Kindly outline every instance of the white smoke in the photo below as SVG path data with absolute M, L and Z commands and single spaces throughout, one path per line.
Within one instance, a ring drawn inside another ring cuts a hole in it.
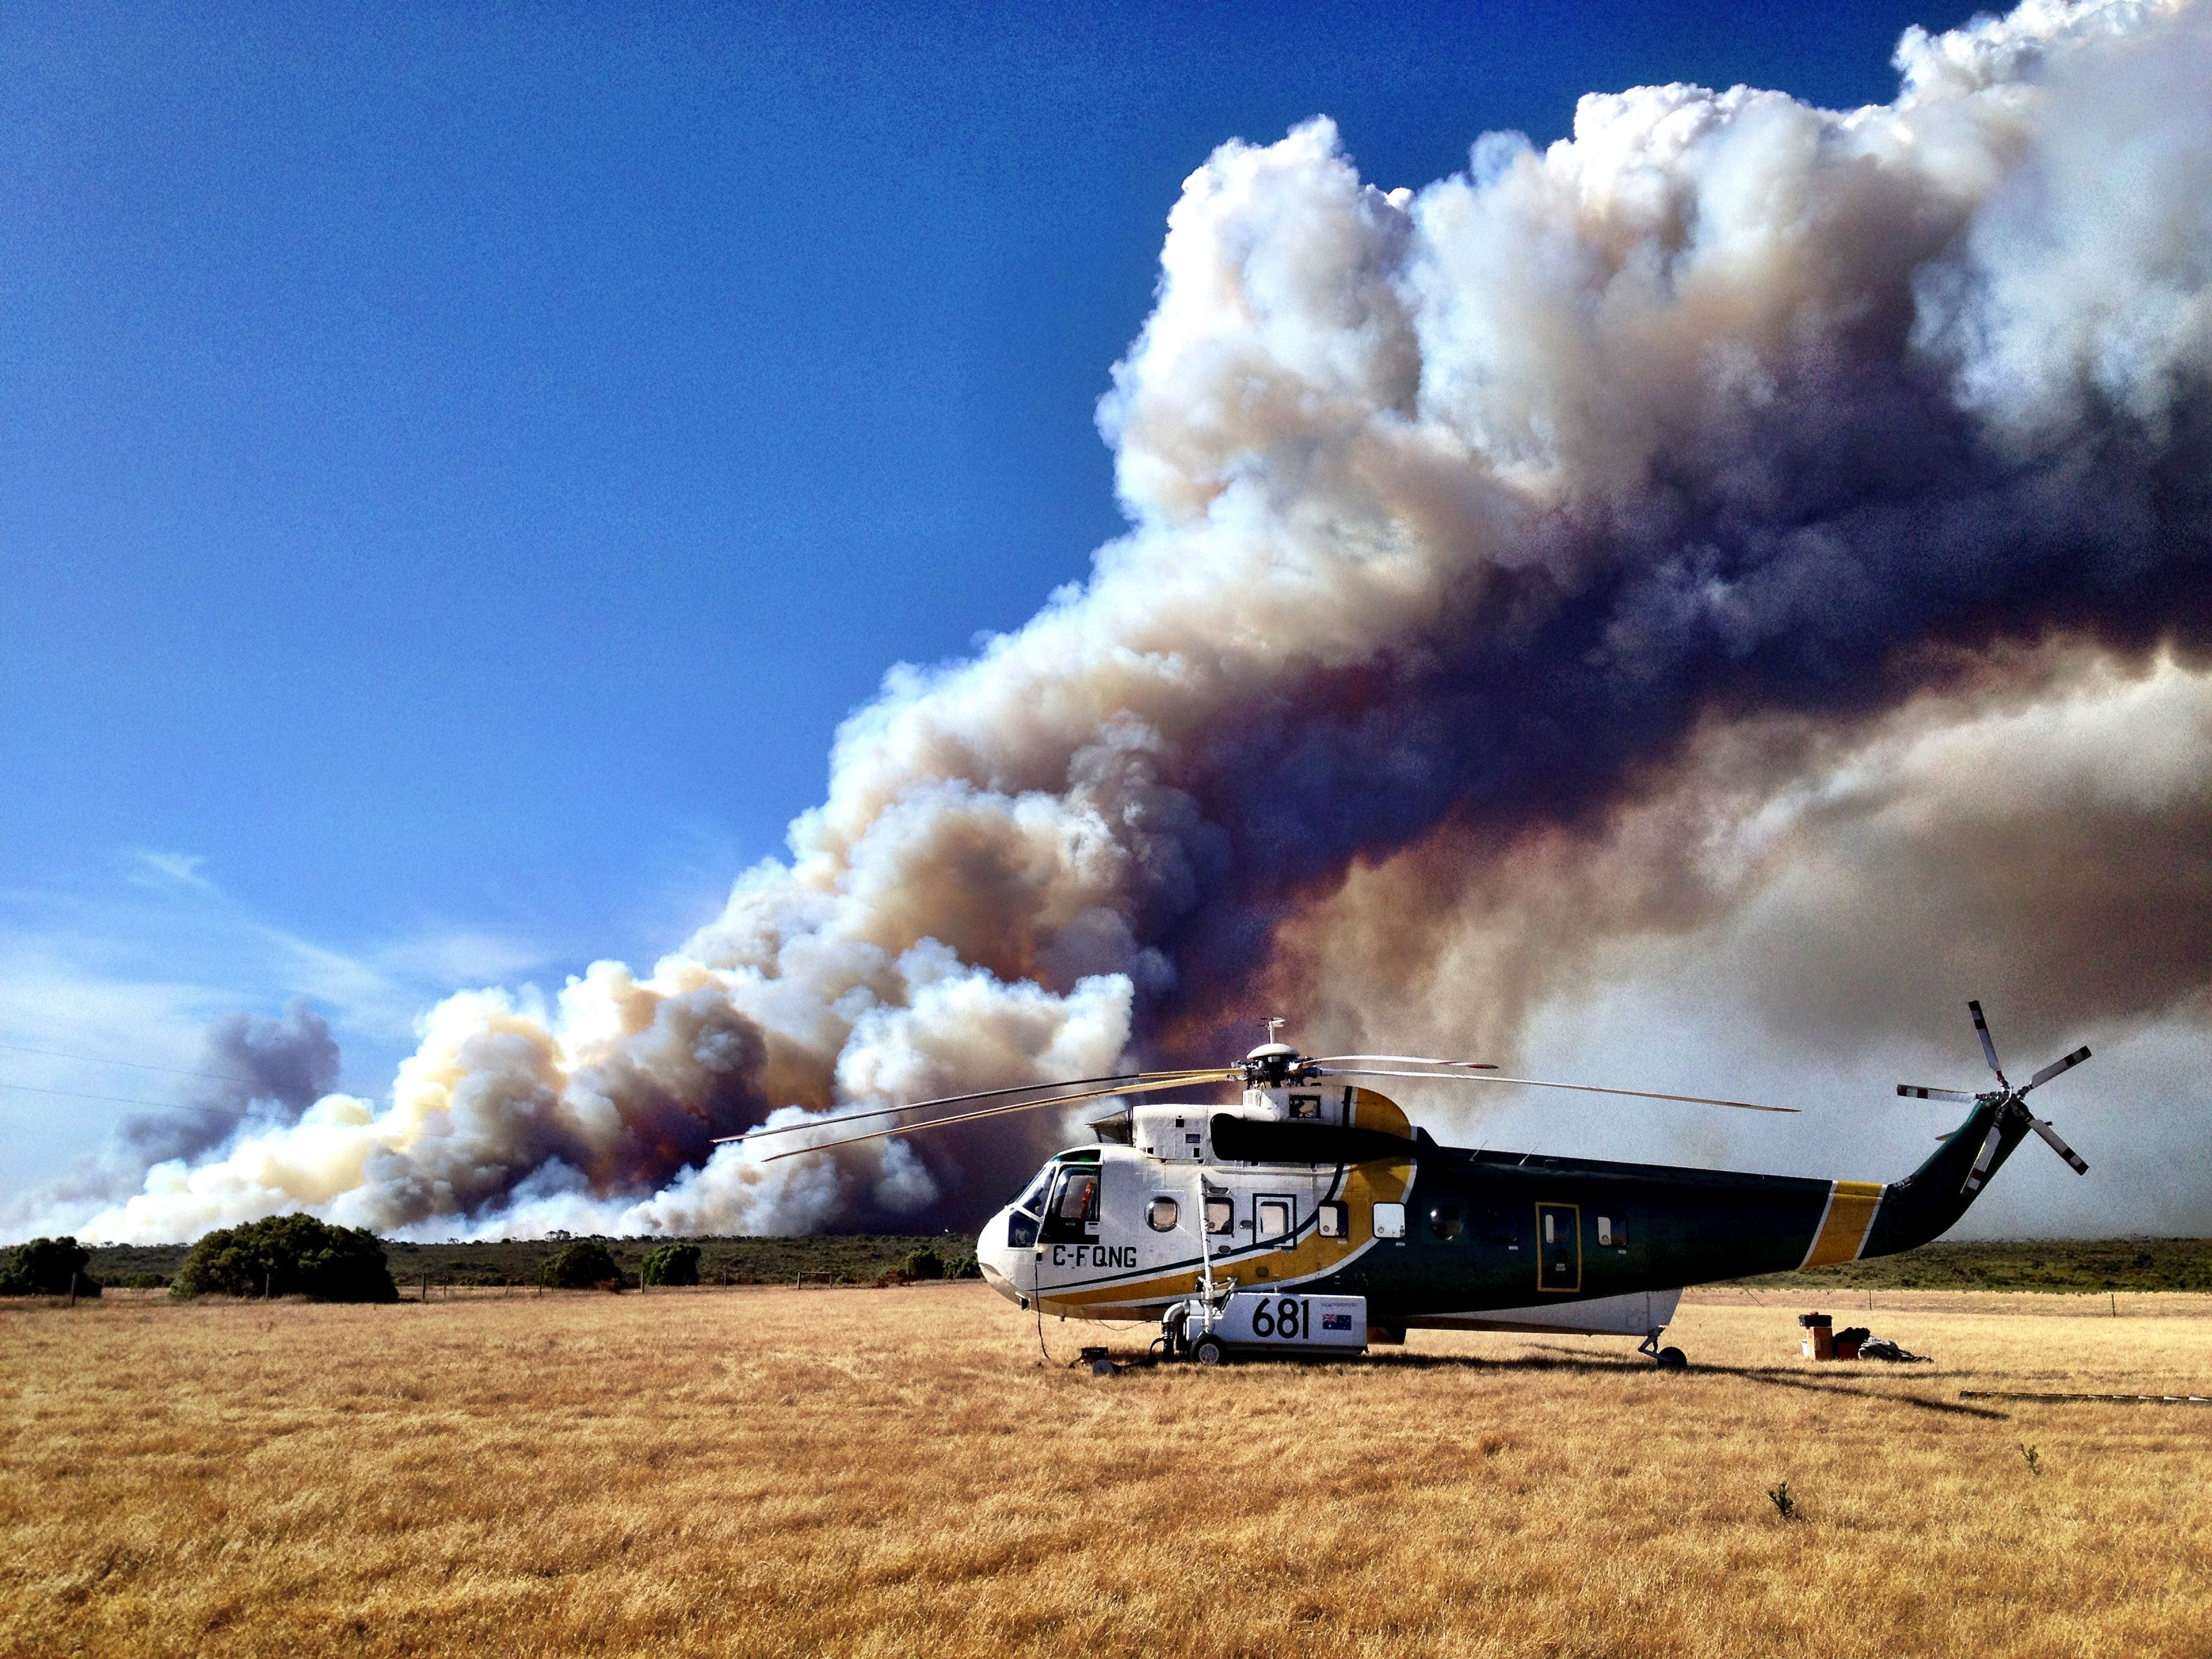
M 130 1239 L 185 1238 L 243 1218 L 300 1209 L 389 1234 L 429 1224 L 486 1236 L 533 1235 L 554 1227 L 622 1231 L 802 1233 L 854 1213 L 911 1217 L 939 1196 L 933 1178 L 904 1146 L 879 1144 L 765 1167 L 710 1138 L 755 1122 L 803 1121 L 797 1107 L 769 1114 L 758 1089 L 770 1066 L 760 1026 L 739 1009 L 750 984 L 744 976 L 672 957 L 647 981 L 609 962 L 570 982 L 551 1007 L 533 994 L 469 992 L 447 999 L 425 1018 L 421 1048 L 401 1068 L 388 1110 L 349 1095 L 327 1095 L 290 1126 L 242 1134 L 215 1158 L 157 1164 L 139 1190 L 78 1225 L 85 1236 Z M 889 965 L 908 1001 L 845 1011 L 866 1045 L 846 1059 L 846 1098 L 906 1098 L 944 1089 L 979 1058 L 1036 1079 L 1109 1071 L 1127 1042 L 1127 986 L 1095 978 L 1056 998 L 1032 985 L 1008 987 L 927 942 Z
M 1028 1122 L 769 1165 L 710 1139 L 780 1114 L 1107 1070 L 1159 1043 L 1211 1042 L 1279 962 L 1278 935 L 1365 868 L 1455 824 L 1455 860 L 1500 858 L 1531 830 L 1577 821 L 1670 764 L 1713 709 L 1772 707 L 1843 722 L 1915 696 L 1946 649 L 2074 629 L 2136 646 L 2203 625 L 2212 27 L 2193 4 L 2033 4 L 1944 36 L 1906 35 L 1895 103 L 1838 113 L 1770 92 L 1666 86 L 1583 99 L 1571 137 L 1539 151 L 1513 134 L 1482 138 L 1466 173 L 1411 192 L 1364 184 L 1325 119 L 1267 146 L 1227 143 L 1188 181 L 1170 218 L 1158 301 L 1099 412 L 1132 529 L 1027 625 L 952 667 L 897 670 L 837 737 L 828 799 L 791 826 L 789 857 L 745 873 L 718 917 L 646 978 L 602 963 L 555 998 L 473 991 L 435 1008 L 385 1109 L 334 1095 L 300 1121 L 152 1171 L 141 1191 L 70 1224 L 97 1237 L 167 1238 L 287 1208 L 388 1230 L 775 1231 L 967 1211 L 1001 1193 L 1063 1126 Z

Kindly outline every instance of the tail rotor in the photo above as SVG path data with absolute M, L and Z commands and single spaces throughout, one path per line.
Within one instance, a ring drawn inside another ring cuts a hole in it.
M 2023 1103 L 2027 1094 L 2092 1057 L 2086 1045 L 2038 1070 L 2024 1085 L 2011 1085 L 2003 1072 L 1980 1003 L 1973 1000 L 1967 1005 L 1988 1065 L 1998 1085 L 1997 1090 L 1979 1095 L 1956 1090 L 1899 1085 L 1896 1092 L 1906 1097 L 1969 1103 L 1996 1102 L 2000 1106 L 2000 1119 L 1991 1123 L 1984 1144 L 1967 1175 L 1963 1190 L 1972 1194 L 1984 1181 L 2001 1143 L 2004 1119 L 2016 1112 L 2026 1126 L 2048 1145 L 2078 1174 L 2087 1174 L 2088 1164 L 2059 1136 L 2048 1121 L 2036 1116 Z

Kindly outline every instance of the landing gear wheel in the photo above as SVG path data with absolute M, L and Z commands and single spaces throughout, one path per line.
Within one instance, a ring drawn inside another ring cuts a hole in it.
M 1226 1352 L 1220 1341 L 1211 1336 L 1202 1336 L 1191 1347 L 1191 1358 L 1199 1365 L 1207 1367 L 1219 1366 L 1226 1363 Z
M 1665 1371 L 1683 1371 L 1686 1370 L 1686 1357 L 1681 1349 L 1671 1346 L 1659 1349 L 1654 1358 L 1659 1369 Z

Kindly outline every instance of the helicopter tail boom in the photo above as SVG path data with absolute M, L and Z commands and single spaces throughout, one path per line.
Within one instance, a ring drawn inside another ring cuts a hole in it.
M 2031 1129 L 2031 1115 L 2012 1097 L 2006 1096 L 1981 1100 L 1932 1156 L 1911 1176 L 1886 1188 L 1868 1229 L 1860 1257 L 1894 1254 L 1934 1240 L 1956 1224 Z

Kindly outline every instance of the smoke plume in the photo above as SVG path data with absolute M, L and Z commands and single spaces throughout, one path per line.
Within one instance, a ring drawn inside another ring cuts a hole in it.
M 1390 1039 L 1504 1051 L 1547 1000 L 1725 964 L 1728 1000 L 1809 1054 L 1850 1054 L 1876 1034 L 1905 1035 L 1956 1060 L 1972 1045 L 1961 1006 L 1973 988 L 2004 990 L 2004 1023 L 2018 1033 L 2212 1018 L 2212 675 L 2165 653 L 2139 663 L 2051 646 L 1852 725 L 1773 714 L 1703 726 L 1668 771 L 1590 824 L 1525 834 L 1500 851 L 1452 823 L 1381 863 L 1363 866 L 1279 934 L 1271 992 L 1360 1048 Z
M 831 1108 L 1240 1051 L 1245 1018 L 1279 1001 L 1304 1040 L 1480 1041 L 1508 1055 L 1531 1008 L 1627 951 L 1729 915 L 1793 915 L 1758 936 L 1833 939 L 1833 957 L 1770 949 L 1746 996 L 1816 1003 L 1846 1024 L 1876 993 L 1838 962 L 1886 954 L 1902 879 L 1959 939 L 2196 911 L 2159 945 L 2052 985 L 2116 1018 L 2202 1003 L 2212 960 L 2203 928 L 2206 648 L 2212 625 L 2212 24 L 2199 5 L 2031 3 L 1899 46 L 1894 102 L 1832 112 L 1772 92 L 1667 85 L 1583 99 L 1568 141 L 1482 137 L 1465 172 L 1416 191 L 1365 184 L 1324 118 L 1268 145 L 1227 143 L 1190 177 L 1170 216 L 1158 301 L 1099 410 L 1130 528 L 1028 624 L 951 666 L 897 669 L 837 736 L 827 799 L 792 824 L 788 855 L 741 876 L 723 912 L 645 977 L 604 962 L 558 993 L 470 991 L 436 1007 L 386 1106 L 330 1095 L 291 1123 L 173 1159 L 83 1226 L 106 1237 L 184 1237 L 222 1220 L 299 1207 L 384 1230 L 759 1231 L 964 1219 L 996 1203 L 1066 1127 L 1025 1119 L 765 1166 L 711 1137 Z M 1984 789 L 1961 780 L 1977 743 L 2043 755 L 2042 769 Z M 2130 697 L 2154 702 L 2159 744 L 2137 745 Z
M 336 1086 L 341 1061 L 338 1046 L 324 1018 L 302 1000 L 294 1000 L 280 1020 L 238 1012 L 218 1021 L 208 1033 L 198 1068 L 201 1074 L 187 1103 L 175 1113 L 134 1116 L 122 1125 L 119 1138 L 146 1165 L 198 1155 L 229 1139 L 245 1122 L 289 1124 Z
M 77 1161 L 66 1176 L 31 1201 L 62 1213 L 120 1201 L 139 1191 L 155 1166 L 202 1158 L 237 1139 L 287 1128 L 336 1086 L 341 1053 L 325 1019 L 303 1000 L 295 999 L 278 1019 L 238 1012 L 216 1022 L 207 1033 L 186 1101 L 171 1110 L 131 1115 L 120 1124 L 111 1145 Z

